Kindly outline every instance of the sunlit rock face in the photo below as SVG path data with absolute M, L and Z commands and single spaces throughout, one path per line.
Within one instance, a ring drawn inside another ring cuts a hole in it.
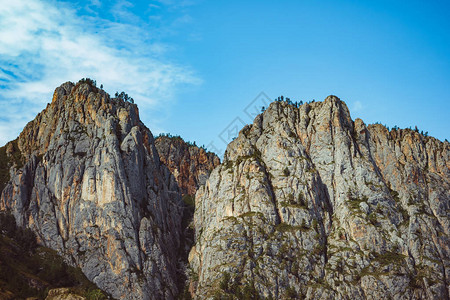
M 55 249 L 71 263 L 80 267 L 90 280 L 117 299 L 174 299 L 182 290 L 186 273 L 190 278 L 189 291 L 198 299 L 233 296 L 239 299 L 257 295 L 270 299 L 449 299 L 449 267 L 450 145 L 412 130 L 389 130 L 381 125 L 366 125 L 359 119 L 353 121 L 345 104 L 336 97 L 330 96 L 322 102 L 308 103 L 298 107 L 284 102 L 274 102 L 229 144 L 222 165 L 216 156 L 181 140 L 163 137 L 155 141 L 151 133 L 140 121 L 137 105 L 110 96 L 88 82 L 64 83 L 55 90 L 52 103 L 24 128 L 18 139 L 1 149 L 1 155 L 7 157 L 9 177 L 2 172 L 0 179 L 10 178 L 1 194 L 0 209 L 11 211 L 19 224 L 35 230 L 41 243 Z M 195 242 L 189 254 L 189 269 L 184 269 L 185 260 L 192 238 L 188 225 L 191 212 L 181 200 L 181 196 L 195 194 L 196 205 L 194 218 Z
M 21 169 L 11 168 L 11 179 L 1 195 L 1 209 L 12 211 L 18 223 L 29 227 L 35 231 L 41 243 L 55 249 L 74 265 L 79 265 L 87 277 L 115 298 L 125 299 L 172 299 L 179 293 L 178 252 L 180 248 L 181 220 L 182 213 L 181 194 L 168 169 L 160 163 L 151 132 L 140 122 L 137 106 L 119 99 L 110 98 L 108 94 L 89 83 L 65 83 L 56 89 L 51 104 L 26 126 L 19 138 L 17 143 L 26 163 Z
M 155 139 L 155 146 L 158 152 L 161 162 L 166 165 L 173 175 L 177 183 L 181 190 L 183 195 L 194 195 L 199 187 L 199 186 L 204 185 L 211 171 L 221 163 L 217 155 L 202 148 L 186 142 L 179 137 L 173 137 L 161 136 Z
M 273 102 L 264 113 L 255 118 L 254 123 L 243 128 L 237 138 L 229 144 L 222 164 L 213 171 L 208 181 L 196 192 L 196 207 L 194 220 L 196 233 L 195 244 L 189 255 L 191 270 L 191 290 L 197 299 L 235 295 L 242 296 L 256 294 L 271 299 L 449 299 L 449 262 L 450 145 L 408 129 L 390 131 L 381 125 L 365 125 L 361 119 L 352 120 L 347 106 L 336 97 L 330 96 L 322 102 L 308 103 L 297 107 L 284 102 Z

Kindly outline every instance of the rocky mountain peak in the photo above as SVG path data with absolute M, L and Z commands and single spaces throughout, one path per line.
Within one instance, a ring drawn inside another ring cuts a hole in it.
M 184 207 L 178 187 L 169 170 L 160 163 L 151 132 L 140 122 L 137 106 L 118 98 L 113 98 L 87 80 L 76 83 L 65 83 L 56 89 L 51 103 L 32 121 L 26 126 L 17 141 L 25 165 L 11 168 L 9 181 L 1 195 L 0 209 L 12 212 L 19 225 L 31 228 L 37 235 L 40 243 L 58 251 L 69 263 L 79 266 L 89 279 L 116 298 L 133 298 L 138 299 L 173 298 L 178 294 L 182 279 L 179 262 L 179 252 L 183 251 L 181 243 L 181 224 Z
M 197 191 L 195 216 L 196 242 L 190 253 L 190 262 L 196 278 L 191 285 L 198 298 L 235 296 L 243 297 L 246 292 L 268 298 L 284 299 L 303 298 L 307 299 L 366 298 L 448 299 L 449 225 L 450 174 L 449 170 L 450 152 L 449 143 L 436 140 L 409 129 L 388 129 L 379 124 L 366 126 L 361 119 L 353 121 L 345 103 L 333 95 L 320 102 L 307 103 L 298 106 L 282 101 L 275 101 L 249 125 L 244 127 L 237 138 L 228 145 L 223 164 L 216 168 L 205 185 Z
M 266 110 L 255 118 L 253 124 L 247 125 L 240 131 L 238 138 L 230 143 L 224 156 L 224 161 L 239 156 L 251 155 L 248 153 L 239 153 L 242 149 L 253 151 L 247 147 L 243 148 L 239 146 L 240 143 L 255 142 L 258 137 L 265 131 L 272 131 L 276 129 L 273 127 L 281 125 L 282 136 L 291 137 L 298 137 L 308 148 L 313 141 L 311 139 L 317 131 L 335 131 L 345 132 L 345 135 L 352 136 L 354 131 L 353 121 L 351 118 L 347 105 L 336 96 L 330 95 L 322 102 L 312 102 L 306 103 L 297 107 L 284 101 L 273 101 Z
M 112 98 L 104 91 L 94 86 L 92 83 L 80 81 L 76 84 L 67 82 L 55 89 L 51 103 L 32 121 L 27 124 L 19 137 L 18 142 L 19 147 L 26 158 L 30 158 L 31 154 L 41 155 L 47 151 L 50 146 L 51 141 L 56 142 L 60 140 L 73 139 L 77 140 L 85 138 L 88 131 L 97 127 L 101 127 L 102 122 L 109 121 L 107 125 L 109 132 L 113 132 L 121 138 L 135 126 L 140 126 L 139 113 L 136 105 L 117 98 Z M 88 134 L 94 134 L 92 131 Z
M 58 251 L 69 263 L 80 267 L 87 278 L 117 299 L 173 299 L 179 296 L 187 275 L 190 281 L 189 292 L 197 299 L 224 298 L 323 299 L 449 299 L 449 272 L 450 144 L 410 129 L 389 129 L 379 124 L 367 125 L 360 119 L 352 120 L 348 107 L 336 96 L 300 105 L 285 101 L 275 101 L 249 125 L 245 126 L 227 148 L 222 165 L 216 156 L 177 137 L 163 136 L 156 139 L 140 120 L 137 106 L 119 97 L 113 98 L 90 81 L 83 80 L 75 84 L 65 83 L 56 89 L 51 103 L 27 126 L 17 139 L 0 148 L 1 209 L 10 211 L 19 225 L 29 227 L 37 234 L 40 243 Z M 189 226 L 194 208 L 190 206 L 195 192 L 195 209 L 193 225 Z M 185 259 L 189 250 L 189 269 L 185 269 Z M 190 200 L 183 203 L 182 194 Z

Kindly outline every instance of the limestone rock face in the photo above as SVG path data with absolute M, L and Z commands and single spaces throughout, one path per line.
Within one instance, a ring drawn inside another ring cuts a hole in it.
M 115 298 L 126 299 L 173 299 L 178 293 L 178 254 L 180 243 L 182 207 L 181 194 L 168 169 L 160 163 L 152 134 L 140 121 L 137 106 L 119 99 L 113 99 L 103 91 L 88 83 L 65 83 L 56 89 L 51 104 L 26 126 L 16 142 L 25 160 L 25 165 L 19 169 L 11 168 L 11 179 L 1 194 L 1 209 L 11 211 L 20 225 L 27 226 L 35 231 L 41 243 L 56 250 L 73 264 L 79 266 L 89 279 Z
M 205 183 L 211 171 L 220 164 L 220 159 L 213 153 L 205 151 L 205 149 L 189 144 L 184 141 L 179 137 L 173 137 L 161 136 L 155 139 L 155 145 L 162 163 L 167 166 L 175 178 L 177 183 L 181 190 L 183 195 L 194 195 L 199 187 Z
M 362 120 L 352 120 L 345 104 L 336 97 L 330 96 L 322 102 L 308 103 L 297 108 L 284 102 L 273 102 L 264 113 L 255 118 L 254 123 L 243 128 L 237 138 L 229 144 L 222 164 L 215 169 L 206 183 L 196 192 L 196 207 L 194 219 L 196 233 L 195 244 L 190 253 L 191 285 L 198 300 L 228 294 L 241 296 L 254 293 L 273 299 L 289 299 L 296 298 L 319 299 L 449 299 L 449 263 L 450 145 L 408 129 L 389 131 L 382 125 L 365 125 Z

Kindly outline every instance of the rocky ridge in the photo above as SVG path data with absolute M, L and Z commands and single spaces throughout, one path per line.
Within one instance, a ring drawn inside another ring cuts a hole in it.
M 336 97 L 330 96 L 322 102 L 308 103 L 297 107 L 281 101 L 275 102 L 251 124 L 244 127 L 237 138 L 228 145 L 222 165 L 214 155 L 175 139 L 162 138 L 155 141 L 151 133 L 140 121 L 137 106 L 118 98 L 113 98 L 90 82 L 81 81 L 77 84 L 65 83 L 56 89 L 51 104 L 24 128 L 18 139 L 0 148 L 0 188 L 4 188 L 1 195 L 0 210 L 12 211 L 18 224 L 32 229 L 38 236 L 41 244 L 57 250 L 68 262 L 81 268 L 88 278 L 115 298 L 138 299 L 174 299 L 180 292 L 185 280 L 184 261 L 190 238 L 188 224 L 191 211 L 181 199 L 181 195 L 195 195 L 195 243 L 189 254 L 190 292 L 198 299 L 212 298 L 333 299 L 449 299 L 449 253 L 450 145 L 410 130 L 388 130 L 382 125 L 366 125 L 359 119 L 353 121 L 345 104 Z
M 190 253 L 191 285 L 197 299 L 214 298 L 241 298 L 257 294 L 260 298 L 277 299 L 449 299 L 449 270 L 450 144 L 408 129 L 390 131 L 381 125 L 365 125 L 361 119 L 352 120 L 347 106 L 335 96 L 330 96 L 322 102 L 307 103 L 298 107 L 279 101 L 272 103 L 265 112 L 256 117 L 252 125 L 245 126 L 234 141 L 229 144 L 222 164 L 213 171 L 205 185 L 200 187 L 196 195 L 195 226 L 196 242 Z
M 204 185 L 212 170 L 221 163 L 218 156 L 211 152 L 207 152 L 204 148 L 195 145 L 185 141 L 179 136 L 160 135 L 155 140 L 155 146 L 158 152 L 161 161 L 170 171 L 174 175 L 169 179 L 176 181 L 171 184 L 177 184 L 180 188 L 182 194 L 182 198 L 185 206 L 182 218 L 182 226 L 183 230 L 181 239 L 182 249 L 180 252 L 181 261 L 180 268 L 185 276 L 180 278 L 184 279 L 185 285 L 183 293 L 180 297 L 189 299 L 189 272 L 187 272 L 188 262 L 188 256 L 194 241 L 193 217 L 195 206 L 195 193 L 201 185 Z
M 180 137 L 176 136 L 172 137 L 162 135 L 155 138 L 155 146 L 158 152 L 161 161 L 172 173 L 183 195 L 194 195 L 200 186 L 205 184 L 211 171 L 220 164 L 220 160 L 217 155 L 202 148 L 186 142 Z
M 90 82 L 82 81 L 76 84 L 67 82 L 56 89 L 51 103 L 32 121 L 24 129 L 7 156 L 16 155 L 24 165 L 10 164 L 9 180 L 1 195 L 0 209 L 11 211 L 19 225 L 31 228 L 37 235 L 41 244 L 56 250 L 72 264 L 79 266 L 89 279 L 115 298 L 140 299 L 173 299 L 179 292 L 180 281 L 179 257 L 183 208 L 180 191 L 167 167 L 160 163 L 151 132 L 140 122 L 137 106 L 117 98 L 113 98 Z

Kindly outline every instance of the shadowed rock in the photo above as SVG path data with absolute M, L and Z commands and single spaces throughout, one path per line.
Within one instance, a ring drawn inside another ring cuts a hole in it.
M 309 103 L 296 107 L 285 102 L 273 102 L 266 111 L 255 118 L 254 123 L 243 128 L 236 139 L 228 145 L 222 164 L 214 170 L 206 184 L 199 189 L 196 195 L 195 225 L 196 241 L 189 258 L 193 274 L 190 284 L 198 299 L 231 294 L 241 297 L 248 293 L 274 299 L 306 298 L 310 299 L 449 299 L 449 255 L 450 145 L 408 129 L 389 131 L 382 125 L 366 125 L 360 120 L 352 121 L 347 105 L 334 96 L 329 96 L 322 102 Z
M 155 145 L 162 163 L 167 166 L 175 178 L 177 183 L 181 190 L 183 195 L 194 195 L 200 186 L 204 185 L 211 171 L 220 164 L 219 158 L 213 152 L 208 152 L 203 148 L 187 143 L 179 137 L 174 137 L 160 136 L 155 139 Z
M 29 227 L 35 231 L 41 243 L 58 251 L 71 263 L 80 267 L 89 279 L 116 298 L 139 299 L 173 299 L 178 293 L 178 253 L 180 245 L 182 206 L 181 195 L 174 181 L 167 180 L 171 175 L 168 169 L 160 163 L 151 132 L 140 122 L 137 106 L 119 99 L 113 99 L 105 92 L 88 83 L 79 82 L 75 85 L 69 81 L 56 89 L 51 104 L 26 126 L 18 139 L 18 147 L 26 162 L 22 168 L 11 168 L 11 179 L 1 194 L 1 209 L 11 211 L 20 225 Z

